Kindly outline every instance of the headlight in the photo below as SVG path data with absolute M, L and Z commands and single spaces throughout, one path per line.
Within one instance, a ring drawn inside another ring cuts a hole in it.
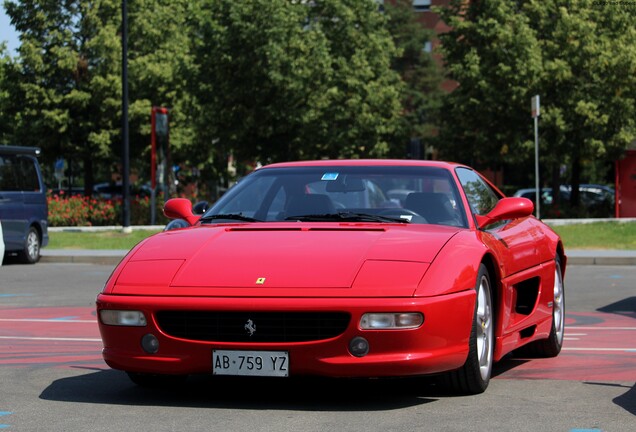
M 127 310 L 100 310 L 100 318 L 102 323 L 107 325 L 122 326 L 132 326 L 141 327 L 146 326 L 147 323 L 145 315 L 141 311 Z
M 414 313 L 367 313 L 362 316 L 360 322 L 360 328 L 364 330 L 393 329 L 405 329 L 416 328 L 422 325 L 424 321 L 424 316 L 420 313 L 416 312 Z

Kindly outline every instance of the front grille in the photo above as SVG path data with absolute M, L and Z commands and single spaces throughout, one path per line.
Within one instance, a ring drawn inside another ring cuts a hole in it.
M 158 326 L 165 333 L 171 336 L 185 339 L 203 341 L 230 342 L 297 342 L 323 340 L 337 336 L 344 332 L 350 322 L 350 314 L 341 312 L 221 312 L 199 311 L 161 311 L 156 314 Z

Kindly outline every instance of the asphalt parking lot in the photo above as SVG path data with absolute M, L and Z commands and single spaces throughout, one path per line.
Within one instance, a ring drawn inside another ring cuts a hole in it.
M 321 431 L 327 430 L 412 431 L 579 431 L 628 432 L 636 431 L 636 313 L 636 266 L 571 265 L 566 275 L 566 338 L 563 352 L 556 358 L 528 360 L 508 357 L 497 365 L 492 383 L 484 394 L 466 397 L 446 394 L 433 379 L 390 380 L 260 379 L 251 380 L 193 377 L 178 389 L 150 390 L 134 386 L 122 372 L 112 370 L 101 360 L 101 343 L 94 313 L 94 298 L 111 272 L 114 265 L 42 262 L 33 266 L 12 264 L 1 267 L 2 283 L 0 301 L 0 427 L 9 430 L 46 430 L 85 431 L 89 423 L 92 431 L 133 430 L 178 431 L 188 430 Z

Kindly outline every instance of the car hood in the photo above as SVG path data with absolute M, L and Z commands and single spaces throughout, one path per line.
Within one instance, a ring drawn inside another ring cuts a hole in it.
M 214 288 L 214 295 L 288 295 L 302 296 L 309 293 L 327 295 L 352 295 L 352 290 L 371 295 L 411 295 L 438 252 L 459 229 L 428 225 L 366 225 L 290 223 L 284 224 L 201 226 L 188 229 L 163 232 L 149 238 L 129 254 L 117 278 L 115 293 L 140 294 L 211 295 Z

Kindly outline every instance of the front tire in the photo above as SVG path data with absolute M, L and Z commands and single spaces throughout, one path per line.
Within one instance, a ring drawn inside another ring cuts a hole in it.
M 476 301 L 474 315 L 469 342 L 469 351 L 466 363 L 460 368 L 446 374 L 446 383 L 453 392 L 464 394 L 476 394 L 483 393 L 488 386 L 492 374 L 494 345 L 494 325 L 492 299 L 491 279 L 486 267 L 482 262 L 479 269 L 476 286 Z
M 36 228 L 32 226 L 30 227 L 25 240 L 25 244 L 23 249 L 18 255 L 21 262 L 28 264 L 33 264 L 39 261 L 40 257 L 41 243 L 40 236 Z

